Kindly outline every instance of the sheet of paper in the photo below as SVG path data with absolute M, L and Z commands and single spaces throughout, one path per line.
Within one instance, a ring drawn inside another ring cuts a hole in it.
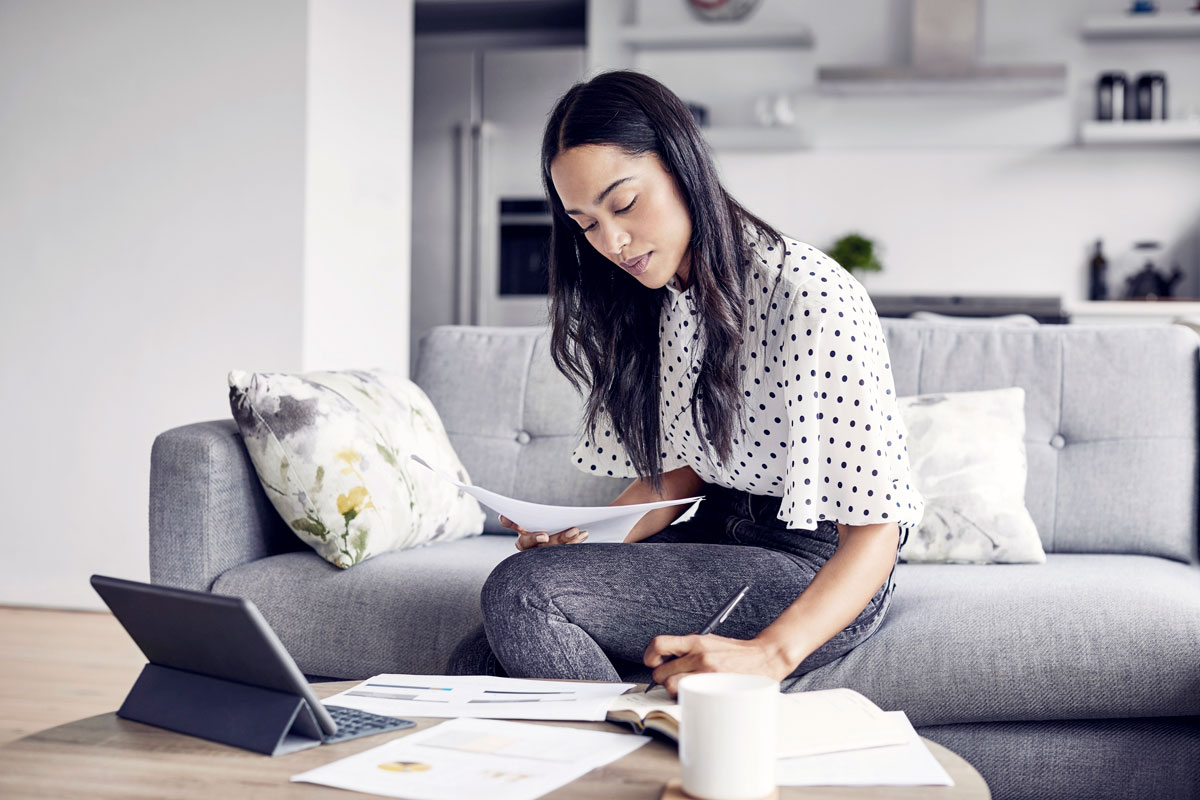
M 381 674 L 361 682 L 350 689 L 325 699 L 327 705 L 344 706 L 387 716 L 450 717 L 515 719 L 603 721 L 613 698 L 635 685 L 628 683 L 594 683 L 529 680 L 483 676 L 449 676 Z
M 905 744 L 786 759 L 777 761 L 777 783 L 782 786 L 876 786 L 885 785 L 908 786 L 926 785 L 953 786 L 953 780 L 924 744 L 903 711 L 885 712 L 904 727 L 907 739 Z
M 858 692 L 847 688 L 780 694 L 780 709 L 779 758 L 786 758 L 902 744 L 907 741 L 906 727 Z
M 480 503 L 514 521 L 527 530 L 553 533 L 573 527 L 589 530 L 587 542 L 621 542 L 646 512 L 659 508 L 681 504 L 690 504 L 703 499 L 703 496 L 657 502 L 616 506 L 561 506 L 540 504 L 507 497 L 480 487 L 462 483 L 453 476 L 432 466 L 418 455 L 412 454 L 411 459 L 424 466 L 439 476 L 476 498 Z
M 386 744 L 291 777 L 292 782 L 305 782 L 411 800 L 457 800 L 468 797 L 485 797 L 489 800 L 532 800 L 580 777 L 595 768 L 616 760 L 650 741 L 644 736 L 490 720 L 456 719 L 392 740 Z

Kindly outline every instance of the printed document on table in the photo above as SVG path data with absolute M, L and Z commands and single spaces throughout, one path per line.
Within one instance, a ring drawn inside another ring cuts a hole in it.
M 493 800 L 533 800 L 639 748 L 650 739 L 644 736 L 490 720 L 455 719 L 393 740 L 375 748 L 291 777 L 292 782 L 305 782 L 410 800 L 454 800 L 483 797 Z
M 921 740 L 903 711 L 884 712 L 903 725 L 908 738 L 905 744 L 777 760 L 777 784 L 783 786 L 914 786 L 925 785 L 954 786 L 953 780 Z
M 386 716 L 407 717 L 459 717 L 505 719 L 603 721 L 613 699 L 635 685 L 630 683 L 599 683 L 531 680 L 482 676 L 443 676 L 396 674 L 381 674 L 365 680 L 348 690 L 324 699 L 324 704 L 349 707 Z
M 779 758 L 787 758 L 904 744 L 908 741 L 906 720 L 889 715 L 860 693 L 846 687 L 779 694 Z
M 621 542 L 642 516 L 649 511 L 668 506 L 693 503 L 705 499 L 701 496 L 656 502 L 615 506 L 561 506 L 540 504 L 507 497 L 480 487 L 462 483 L 454 477 L 432 466 L 419 456 L 412 454 L 410 458 L 474 497 L 482 504 L 498 512 L 527 530 L 553 533 L 573 527 L 588 530 L 588 542 Z

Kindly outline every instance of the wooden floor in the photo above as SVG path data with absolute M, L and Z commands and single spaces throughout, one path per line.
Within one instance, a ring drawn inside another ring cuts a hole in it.
M 0 607 L 0 745 L 43 729 L 116 709 L 137 677 L 146 660 L 112 615 L 106 612 L 63 611 Z

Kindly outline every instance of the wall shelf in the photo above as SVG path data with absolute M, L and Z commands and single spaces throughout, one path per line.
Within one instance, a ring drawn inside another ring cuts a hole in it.
M 811 29 L 806 26 L 778 26 L 770 28 L 732 24 L 711 23 L 703 25 L 673 28 L 627 25 L 619 30 L 619 39 L 626 45 L 641 49 L 686 49 L 704 47 L 746 48 L 769 47 L 813 47 L 814 39 Z
M 807 149 L 810 145 L 805 135 L 800 129 L 788 127 L 722 126 L 714 126 L 701 129 L 710 146 L 718 152 L 734 151 L 755 152 L 786 152 Z
M 1128 120 L 1119 122 L 1085 121 L 1080 128 L 1080 142 L 1085 145 L 1114 144 L 1193 143 L 1200 143 L 1200 120 L 1190 119 L 1188 120 L 1157 120 L 1135 121 Z
M 884 95 L 1055 95 L 1066 92 L 1066 67 L 1060 64 L 1014 64 L 1010 65 L 976 65 L 968 69 L 938 74 L 908 66 L 859 66 L 855 65 L 818 67 L 817 88 L 822 94 L 871 96 Z
M 1186 12 L 1161 12 L 1150 14 L 1111 14 L 1088 17 L 1084 23 L 1082 32 L 1083 38 L 1102 39 L 1178 38 L 1191 37 L 1200 37 L 1200 13 Z

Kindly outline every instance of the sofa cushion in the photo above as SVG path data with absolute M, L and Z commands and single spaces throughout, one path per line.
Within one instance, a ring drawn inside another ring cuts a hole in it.
M 898 396 L 967 391 L 1019 386 L 1025 390 L 1025 437 L 1028 471 L 1025 500 L 1047 553 L 1122 553 L 1160 556 L 1197 563 L 1197 485 L 1200 480 L 1197 453 L 1197 346 L 1200 342 L 1194 331 L 1177 325 L 1042 325 L 1032 329 L 987 325 L 947 325 L 900 319 L 883 319 Z
M 940 563 L 1044 563 L 1045 557 L 1038 531 L 1024 503 L 1027 472 L 1024 441 L 1024 390 L 1018 387 L 986 391 L 930 394 L 898 398 L 898 405 L 908 434 L 907 445 L 914 482 L 925 503 L 924 515 L 901 549 L 901 557 L 905 562 Z
M 1043 565 L 982 565 L 902 564 L 897 568 L 895 597 L 886 620 L 871 638 L 839 660 L 785 684 L 788 691 L 844 687 L 856 689 L 887 710 L 904 710 L 915 725 L 1187 715 L 1200 713 L 1200 568 L 1156 557 L 1091 554 L 1050 554 Z
M 413 452 L 466 484 L 471 481 L 449 441 L 436 409 L 418 385 L 398 374 L 380 370 L 304 373 L 306 374 L 229 372 L 230 406 L 267 497 L 299 537 L 333 565 L 348 568 L 380 553 L 480 534 L 485 515 L 475 498 L 413 464 L 409 457 Z
M 516 552 L 513 535 L 485 535 L 378 555 L 348 570 L 340 570 L 310 551 L 281 554 L 239 566 L 224 572 L 212 586 L 215 593 L 246 597 L 255 603 L 301 668 L 308 675 L 358 680 L 382 672 L 444 674 L 449 656 L 460 639 L 481 622 L 480 591 L 493 566 Z
M 610 504 L 632 480 L 592 476 L 570 466 L 569 455 L 582 426 L 582 399 L 555 366 L 549 352 L 548 330 L 545 326 L 515 327 L 439 326 L 424 334 L 413 376 L 440 413 L 452 446 L 469 469 L 473 484 L 508 496 L 544 504 L 585 506 Z M 498 521 L 496 513 L 487 513 L 483 530 L 490 533 L 508 532 Z

